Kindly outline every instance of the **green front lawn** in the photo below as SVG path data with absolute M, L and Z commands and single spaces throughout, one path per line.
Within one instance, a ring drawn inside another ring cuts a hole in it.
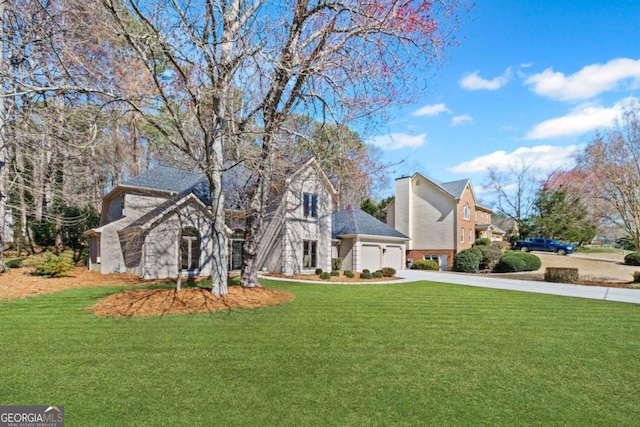
M 0 303 L 0 405 L 65 405 L 66 426 L 252 426 L 529 425 L 614 426 L 637 425 L 640 415 L 640 307 L 636 305 L 422 282 L 414 284 L 345 286 L 264 282 L 295 293 L 298 298 L 291 304 L 252 310 L 145 318 L 98 318 L 85 308 L 117 288 L 80 289 Z

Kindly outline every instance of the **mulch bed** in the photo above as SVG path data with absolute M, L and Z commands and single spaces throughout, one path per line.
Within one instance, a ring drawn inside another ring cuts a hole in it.
M 265 288 L 244 288 L 237 286 L 228 287 L 228 294 L 224 296 L 216 296 L 212 294 L 210 288 L 192 287 L 183 289 L 179 291 L 175 289 L 163 289 L 127 291 L 111 295 L 101 300 L 90 309 L 98 316 L 153 316 L 171 314 L 186 314 L 210 312 L 243 308 L 254 308 L 281 304 L 292 301 L 296 297 L 290 292 Z

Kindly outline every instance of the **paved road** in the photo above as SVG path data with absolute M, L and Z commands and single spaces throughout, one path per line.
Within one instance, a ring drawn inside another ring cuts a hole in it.
M 522 280 L 504 279 L 479 275 L 463 274 L 448 272 L 409 270 L 401 270 L 397 272 L 397 276 L 403 278 L 395 283 L 425 280 L 480 287 L 538 293 L 574 297 L 640 304 L 640 289 L 610 288 L 606 287 L 578 285 Z

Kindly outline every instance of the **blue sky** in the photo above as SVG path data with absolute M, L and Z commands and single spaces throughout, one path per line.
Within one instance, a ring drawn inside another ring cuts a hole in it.
M 381 148 L 383 162 L 399 163 L 391 169 L 391 186 L 377 194 L 381 197 L 392 195 L 394 178 L 418 172 L 445 182 L 470 177 L 480 201 L 491 205 L 489 197 L 481 190 L 487 179 L 487 166 L 504 168 L 522 161 L 537 166 L 542 173 L 573 164 L 572 155 L 593 138 L 595 131 L 611 128 L 622 110 L 640 96 L 640 1 L 603 0 L 599 1 L 553 0 L 520 1 L 506 0 L 478 0 L 474 8 L 465 16 L 457 35 L 460 44 L 448 50 L 444 62 L 437 68 L 429 71 L 429 85 L 426 93 L 416 95 L 415 102 L 395 111 L 389 123 L 366 141 Z

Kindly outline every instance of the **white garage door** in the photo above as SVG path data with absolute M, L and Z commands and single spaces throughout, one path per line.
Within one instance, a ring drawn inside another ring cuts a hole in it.
M 402 262 L 402 249 L 399 247 L 387 246 L 383 258 L 383 263 L 382 267 L 391 267 L 397 270 L 403 269 Z
M 367 245 L 363 245 L 361 251 L 361 270 L 367 269 L 373 272 L 379 270 L 381 267 L 381 249 L 379 246 Z

